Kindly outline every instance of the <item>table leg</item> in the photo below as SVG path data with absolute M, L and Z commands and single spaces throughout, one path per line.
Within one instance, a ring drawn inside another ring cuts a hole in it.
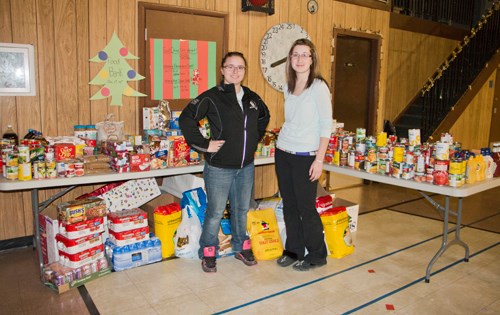
M 43 273 L 43 260 L 42 251 L 40 243 L 40 239 L 39 218 L 39 204 L 38 189 L 34 188 L 31 192 L 32 209 L 34 226 L 33 225 L 34 231 L 34 245 L 37 251 L 40 272 L 39 274 L 42 279 Z
M 437 253 L 434 256 L 429 263 L 426 270 L 425 282 L 428 283 L 430 282 L 430 275 L 433 265 L 437 260 L 446 250 L 446 249 L 455 244 L 462 246 L 465 250 L 465 256 L 464 261 L 468 262 L 469 258 L 469 249 L 468 245 L 461 240 L 460 237 L 462 205 L 462 198 L 458 198 L 458 208 L 456 214 L 457 219 L 456 224 L 454 228 L 455 232 L 455 239 L 448 243 L 448 233 L 450 232 L 448 229 L 449 221 L 450 207 L 449 203 L 450 197 L 446 195 L 445 200 L 444 214 L 443 223 L 443 236 L 441 246 Z

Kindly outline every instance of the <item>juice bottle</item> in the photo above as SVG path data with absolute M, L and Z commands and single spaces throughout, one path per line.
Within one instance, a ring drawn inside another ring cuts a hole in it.
M 19 141 L 18 136 L 14 130 L 13 131 L 12 125 L 7 125 L 7 129 L 3 135 L 4 140 L 5 139 L 9 139 L 12 144 L 17 145 L 19 144 Z
M 469 184 L 475 183 L 477 179 L 477 174 L 478 164 L 475 157 L 473 156 L 472 156 L 467 160 L 466 175 L 466 183 Z

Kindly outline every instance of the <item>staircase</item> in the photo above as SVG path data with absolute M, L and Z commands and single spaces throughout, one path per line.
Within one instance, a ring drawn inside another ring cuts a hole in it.
M 430 138 L 436 138 L 437 134 L 447 131 L 459 117 L 478 90 L 486 81 L 489 76 L 496 68 L 500 60 L 500 1 L 495 1 L 490 9 L 482 16 L 464 39 L 450 54 L 431 77 L 427 81 L 419 92 L 394 121 L 397 137 L 408 137 L 408 129 L 420 129 L 422 141 L 426 141 Z M 477 87 L 476 92 L 472 87 Z

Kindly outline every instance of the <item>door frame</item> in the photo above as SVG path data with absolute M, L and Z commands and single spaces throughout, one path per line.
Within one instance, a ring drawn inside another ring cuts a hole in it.
M 331 65 L 331 88 L 334 94 L 336 92 L 335 88 L 336 68 L 336 60 L 337 38 L 340 36 L 348 36 L 368 39 L 372 42 L 370 55 L 372 60 L 370 75 L 370 89 L 368 109 L 368 124 L 366 132 L 367 135 L 376 133 L 377 127 L 377 122 L 380 79 L 381 55 L 381 45 L 382 39 L 380 35 L 338 28 L 333 28 L 333 44 L 332 51 L 333 61 Z M 332 97 L 332 110 L 334 107 L 334 97 Z
M 147 73 L 149 76 L 149 68 L 147 68 L 146 59 L 146 47 L 147 43 L 146 24 L 146 14 L 147 10 L 165 11 L 167 12 L 178 13 L 196 16 L 203 16 L 219 18 L 224 21 L 223 38 L 221 50 L 222 56 L 228 52 L 229 24 L 229 17 L 228 13 L 204 10 L 173 6 L 162 4 L 142 2 L 138 2 L 138 34 L 137 38 L 138 42 L 138 57 L 139 73 Z M 159 101 L 150 99 L 149 96 L 150 91 L 146 91 L 146 80 L 138 80 L 139 90 L 148 95 L 148 97 L 140 98 L 139 99 L 138 109 L 141 116 L 139 120 L 139 127 L 141 131 L 143 127 L 142 113 L 144 107 L 153 107 L 158 105 Z M 218 74 L 219 79 L 220 74 Z

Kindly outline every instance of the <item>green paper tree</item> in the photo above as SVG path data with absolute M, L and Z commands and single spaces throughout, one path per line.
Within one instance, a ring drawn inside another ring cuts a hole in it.
M 89 60 L 95 62 L 105 63 L 98 74 L 88 83 L 92 85 L 104 85 L 101 89 L 90 98 L 90 100 L 97 100 L 111 97 L 111 105 L 122 106 L 122 96 L 147 96 L 135 90 L 128 85 L 127 81 L 137 81 L 145 78 L 139 74 L 128 64 L 127 59 L 139 59 L 135 56 L 122 44 L 115 32 L 110 41 L 105 48 L 95 56 Z

